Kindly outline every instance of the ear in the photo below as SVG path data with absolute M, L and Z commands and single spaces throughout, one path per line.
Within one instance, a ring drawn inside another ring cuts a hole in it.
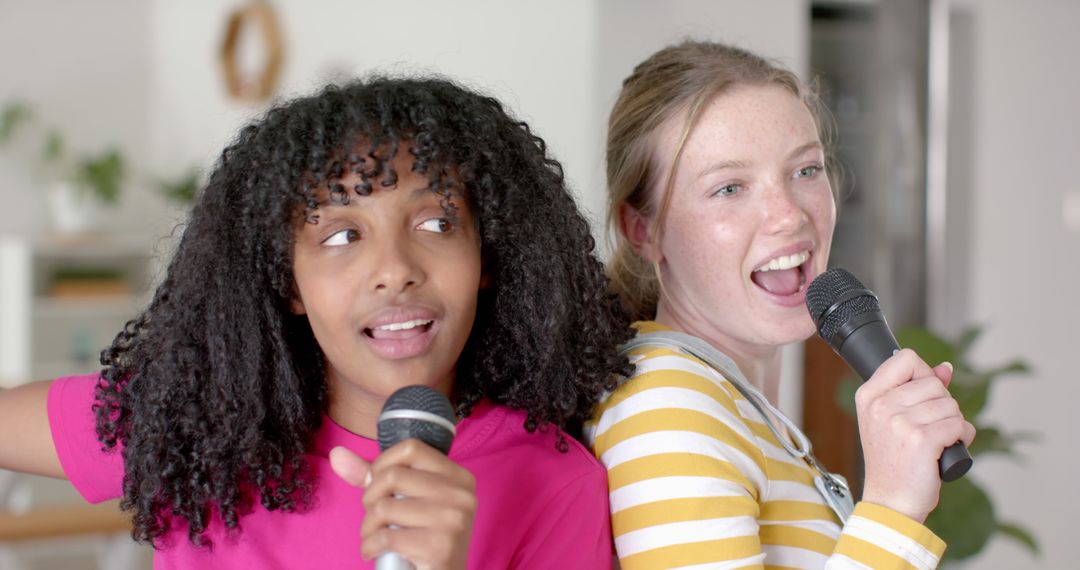
M 619 206 L 618 218 L 619 230 L 637 254 L 650 263 L 657 263 L 662 260 L 662 255 L 653 237 L 651 220 L 635 208 L 624 203 Z
M 303 302 L 298 293 L 294 292 L 292 299 L 290 301 L 290 312 L 295 315 L 299 316 L 302 315 L 306 315 L 306 308 L 303 303 Z

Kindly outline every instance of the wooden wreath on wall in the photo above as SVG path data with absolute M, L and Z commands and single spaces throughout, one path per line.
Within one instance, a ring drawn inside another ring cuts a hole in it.
M 257 2 L 233 10 L 229 15 L 225 33 L 220 52 L 221 64 L 228 94 L 234 99 L 250 102 L 259 102 L 267 99 L 274 93 L 283 57 L 282 41 L 275 11 L 267 2 Z M 261 42 L 262 61 L 255 72 L 246 74 L 237 61 L 240 40 L 243 33 L 259 33 Z

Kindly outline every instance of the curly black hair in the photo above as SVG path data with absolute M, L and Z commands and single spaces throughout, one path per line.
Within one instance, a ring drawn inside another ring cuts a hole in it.
M 106 449 L 121 445 L 125 469 L 122 508 L 133 511 L 134 538 L 156 544 L 176 518 L 187 521 L 189 540 L 201 545 L 214 512 L 232 529 L 257 499 L 265 509 L 304 509 L 316 484 L 304 456 L 328 406 L 323 357 L 306 318 L 289 311 L 295 292 L 291 259 L 296 231 L 305 223 L 318 223 L 318 195 L 347 200 L 350 192 L 370 193 L 372 181 L 388 184 L 396 178 L 390 163 L 399 148 L 409 148 L 415 171 L 426 176 L 434 193 L 462 187 L 480 227 L 484 268 L 493 285 L 481 293 L 475 323 L 458 364 L 453 396 L 459 413 L 466 416 L 481 398 L 526 411 L 529 431 L 551 425 L 572 430 L 588 417 L 596 400 L 631 368 L 616 348 L 634 334 L 616 298 L 608 292 L 602 264 L 593 256 L 594 240 L 566 185 L 561 165 L 547 155 L 545 143 L 492 98 L 476 94 L 442 78 L 373 78 L 335 87 L 272 108 L 225 149 L 199 198 L 165 276 L 148 307 L 123 329 L 102 355 L 103 370 L 95 405 L 98 437 Z M 364 182 L 346 190 L 340 181 L 347 168 L 359 174 Z

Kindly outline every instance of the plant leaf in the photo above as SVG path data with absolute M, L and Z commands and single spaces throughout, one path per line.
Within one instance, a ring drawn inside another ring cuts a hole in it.
M 23 124 L 33 115 L 30 106 L 24 102 L 20 101 L 15 101 L 6 105 L 0 115 L 0 143 L 5 143 L 9 141 L 17 129 Z
M 862 383 L 855 375 L 849 375 L 841 380 L 837 386 L 836 399 L 837 406 L 851 417 L 856 419 L 857 415 L 855 401 L 855 393 Z
M 997 531 L 1019 542 L 1029 550 L 1033 555 L 1039 556 L 1040 552 L 1037 542 L 1029 531 L 1015 524 L 999 522 L 996 528 Z
M 957 354 L 954 348 L 943 339 L 927 329 L 914 327 L 901 327 L 896 332 L 896 337 L 900 346 L 914 350 L 923 360 L 933 365 L 946 361 L 956 364 L 957 360 Z
M 199 187 L 199 181 L 201 174 L 198 169 L 192 168 L 186 172 L 184 176 L 176 180 L 162 180 L 158 182 L 159 189 L 166 198 L 170 199 L 183 204 L 188 204 L 193 202 Z
M 64 145 L 62 136 L 57 130 L 52 130 L 48 133 L 43 153 L 44 162 L 52 162 L 58 160 L 63 155 Z
M 124 160 L 118 151 L 112 150 L 97 158 L 84 159 L 79 165 L 76 180 L 81 184 L 89 187 L 101 201 L 107 204 L 114 204 L 119 197 L 121 183 L 124 176 Z
M 1000 453 L 1008 455 L 1012 454 L 1012 445 L 1015 441 L 1001 432 L 998 428 L 990 426 L 977 426 L 978 432 L 975 441 L 968 447 L 969 453 L 973 456 L 979 455 L 985 453 Z
M 987 375 L 978 373 L 963 369 L 956 369 L 949 390 L 958 403 L 963 414 L 967 420 L 973 422 L 985 407 L 989 397 L 990 379 Z
M 1030 366 L 1023 360 L 1015 360 L 1007 364 L 990 370 L 984 373 L 993 378 L 1005 374 L 1028 374 L 1031 370 Z
M 967 477 L 942 485 L 938 507 L 928 516 L 925 525 L 949 545 L 943 559 L 950 560 L 958 560 L 967 558 L 977 553 L 983 548 L 997 528 L 992 505 L 987 494 Z
M 959 358 L 964 357 L 977 339 L 981 336 L 982 328 L 978 326 L 971 326 L 962 331 L 958 337 L 953 343 L 954 350 Z

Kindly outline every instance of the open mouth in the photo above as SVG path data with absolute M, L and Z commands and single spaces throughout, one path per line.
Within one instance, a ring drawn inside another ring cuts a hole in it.
M 807 279 L 807 263 L 810 258 L 810 250 L 804 250 L 791 255 L 778 256 L 754 270 L 751 274 L 751 280 L 757 285 L 769 293 L 780 296 L 791 296 L 797 294 L 805 286 Z
M 430 330 L 434 322 L 432 319 L 414 319 L 406 321 L 390 323 L 385 324 L 375 327 L 364 328 L 362 333 L 370 338 L 378 340 L 407 340 L 422 335 Z

